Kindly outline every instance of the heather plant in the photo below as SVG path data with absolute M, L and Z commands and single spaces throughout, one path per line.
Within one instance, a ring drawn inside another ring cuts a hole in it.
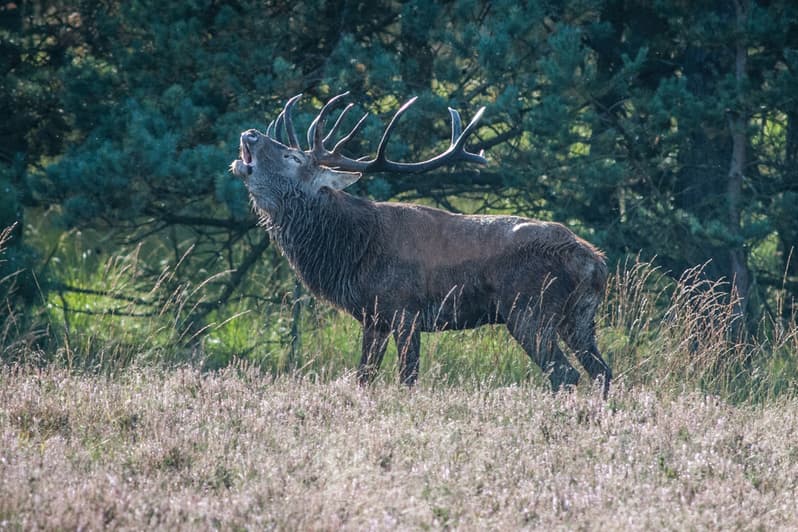
M 360 530 L 450 528 L 475 529 L 792 529 L 798 525 L 795 500 L 798 495 L 798 402 L 785 396 L 762 405 L 732 404 L 702 392 L 677 393 L 619 382 L 606 403 L 598 390 L 558 394 L 524 383 L 509 386 L 447 385 L 421 380 L 413 391 L 386 383 L 361 388 L 352 373 L 325 380 L 270 375 L 249 364 L 240 364 L 212 373 L 185 366 L 168 371 L 133 366 L 113 378 L 74 372 L 53 365 L 39 369 L 14 364 L 0 367 L 0 529 L 333 529 Z

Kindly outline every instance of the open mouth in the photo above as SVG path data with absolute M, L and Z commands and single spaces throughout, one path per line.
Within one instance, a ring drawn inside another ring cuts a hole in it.
M 242 140 L 241 145 L 241 158 L 245 164 L 249 164 L 248 165 L 252 163 L 252 157 L 251 153 L 246 144 Z

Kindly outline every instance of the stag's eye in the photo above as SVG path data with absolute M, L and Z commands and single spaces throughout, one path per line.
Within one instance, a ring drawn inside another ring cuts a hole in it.
M 301 162 L 299 158 L 292 154 L 284 154 L 283 157 L 285 159 L 292 159 L 294 163 L 299 164 L 301 164 Z

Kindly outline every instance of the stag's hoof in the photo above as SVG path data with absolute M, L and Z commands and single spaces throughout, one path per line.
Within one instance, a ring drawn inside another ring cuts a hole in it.
M 569 365 L 561 365 L 553 369 L 554 370 L 548 375 L 554 392 L 569 390 L 573 390 L 577 385 L 579 381 L 579 372 Z

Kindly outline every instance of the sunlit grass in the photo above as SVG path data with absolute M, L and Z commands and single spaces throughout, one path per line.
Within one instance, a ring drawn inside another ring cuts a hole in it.
M 674 394 L 665 389 L 617 385 L 606 403 L 594 389 L 554 395 L 537 384 L 501 386 L 477 380 L 450 385 L 423 380 L 413 391 L 385 382 L 366 388 L 358 386 L 352 373 L 334 378 L 276 376 L 253 365 L 238 364 L 213 373 L 187 367 L 166 370 L 131 366 L 113 377 L 74 372 L 52 365 L 42 369 L 16 365 L 0 366 L 0 527 L 14 529 L 338 529 L 359 530 L 453 528 L 473 530 L 562 529 L 749 529 L 786 530 L 798 527 L 798 443 L 798 400 L 782 398 L 765 405 L 733 405 L 698 391 Z
M 222 368 L 234 361 L 246 361 L 272 374 L 296 374 L 331 380 L 354 371 L 360 359 L 361 328 L 354 319 L 303 293 L 299 313 L 294 313 L 294 285 L 269 278 L 256 288 L 264 294 L 254 303 L 249 299 L 234 300 L 198 317 L 196 310 L 214 299 L 211 281 L 227 272 L 210 275 L 205 280 L 185 281 L 175 274 L 181 263 L 164 262 L 156 283 L 144 273 L 141 247 L 123 255 L 101 258 L 86 250 L 92 247 L 65 240 L 52 274 L 71 289 L 55 288 L 42 294 L 46 304 L 34 330 L 24 332 L 9 325 L 22 322 L 19 311 L 6 315 L 1 340 L 4 362 L 26 361 L 38 364 L 55 363 L 76 370 L 117 372 L 132 364 L 166 367 L 188 363 L 205 370 Z M 762 320 L 756 333 L 746 335 L 724 283 L 705 280 L 700 266 L 675 279 L 650 262 L 632 261 L 618 267 L 610 279 L 605 300 L 597 315 L 598 344 L 613 369 L 616 384 L 664 388 L 676 393 L 693 390 L 709 392 L 734 401 L 765 401 L 798 392 L 798 326 L 794 315 L 786 311 L 792 302 L 781 296 L 774 314 Z M 502 326 L 422 335 L 421 382 L 451 385 L 466 382 L 491 383 L 496 386 L 526 383 L 547 387 L 547 381 Z M 397 383 L 396 350 L 391 340 L 378 381 Z
M 239 299 L 208 314 L 202 324 L 191 324 L 192 309 L 208 299 L 202 285 L 166 283 L 173 270 L 165 265 L 161 283 L 138 292 L 160 303 L 154 307 L 125 299 L 140 281 L 134 253 L 102 260 L 73 256 L 63 265 L 62 276 L 85 293 L 51 293 L 38 323 L 6 303 L 0 339 L 0 529 L 440 529 L 792 529 L 798 527 L 798 445 L 798 325 L 783 296 L 775 315 L 761 322 L 757 334 L 742 334 L 724 285 L 702 279 L 700 267 L 675 280 L 650 263 L 634 261 L 616 269 L 598 316 L 598 341 L 616 376 L 608 401 L 587 382 L 571 393 L 551 394 L 544 378 L 502 326 L 423 335 L 421 376 L 412 391 L 398 384 L 395 347 L 391 344 L 376 384 L 359 387 L 353 374 L 360 356 L 360 327 L 356 321 L 304 295 L 298 323 L 294 324 L 293 287 L 287 284 L 257 306 Z M 133 318 L 111 309 L 150 314 Z

